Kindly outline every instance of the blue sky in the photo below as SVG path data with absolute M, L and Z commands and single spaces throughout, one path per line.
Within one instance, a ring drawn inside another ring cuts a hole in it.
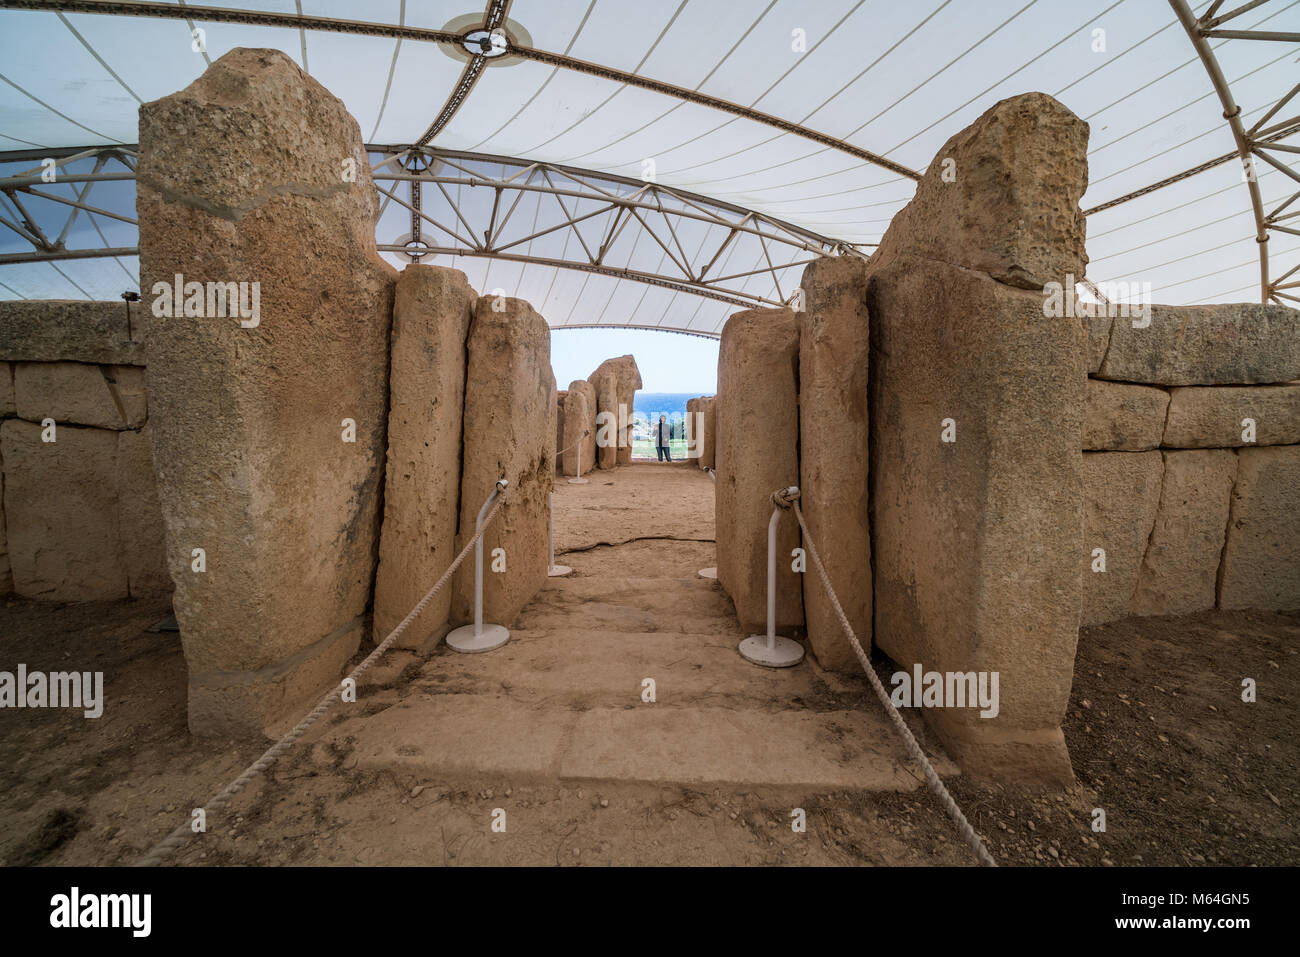
M 716 377 L 719 340 L 666 332 L 642 330 L 584 329 L 553 329 L 551 336 L 551 358 L 558 389 L 565 390 L 571 381 L 587 378 L 605 359 L 631 353 L 636 358 L 645 392 L 712 394 L 716 391 Z

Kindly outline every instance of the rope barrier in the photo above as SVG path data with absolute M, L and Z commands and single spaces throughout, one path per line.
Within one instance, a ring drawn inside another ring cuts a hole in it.
M 996 867 L 996 863 L 940 779 L 888 695 L 855 634 L 836 596 L 814 544 L 797 501 L 784 495 L 789 490 L 780 490 L 772 495 L 773 502 L 779 506 L 792 508 L 802 531 L 804 543 L 846 635 L 877 696 L 884 707 L 894 727 L 903 738 L 909 753 L 922 769 L 930 788 L 937 796 L 964 839 L 982 865 Z
M 504 502 L 500 496 L 477 531 L 433 586 L 408 614 L 368 656 L 316 705 L 313 710 L 224 789 L 203 805 L 204 810 L 219 810 L 250 782 L 266 770 L 296 742 L 338 699 L 346 682 L 360 677 L 390 648 L 393 643 L 422 612 L 443 587 L 481 537 Z M 153 847 L 135 866 L 144 867 L 157 866 L 171 853 L 179 848 L 193 833 L 191 821 L 177 826 L 168 836 Z
M 585 437 L 590 434 L 590 430 L 585 430 L 575 443 L 571 444 L 570 446 L 555 453 L 557 457 L 575 448 L 580 445 Z

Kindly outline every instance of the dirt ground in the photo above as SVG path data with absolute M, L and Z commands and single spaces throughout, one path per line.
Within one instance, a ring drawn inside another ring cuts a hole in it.
M 182 849 L 171 862 L 186 865 L 235 864 L 796 864 L 967 865 L 973 860 L 932 795 L 922 787 L 908 792 L 539 780 L 463 773 L 438 777 L 358 766 L 357 755 L 328 734 L 344 718 L 334 715 Z M 1134 619 L 1082 631 L 1065 733 L 1078 781 L 1068 792 L 1040 794 L 951 775 L 948 786 L 1001 865 L 1294 865 L 1300 862 L 1300 752 L 1296 689 L 1300 687 L 1300 615 L 1213 612 L 1177 619 Z M 10 865 L 129 864 L 260 754 L 266 742 L 193 740 L 185 727 L 185 667 L 177 635 L 147 630 L 170 611 L 166 600 L 65 604 L 11 600 L 0 610 L 1 668 L 103 670 L 106 708 L 97 721 L 66 710 L 5 710 L 0 745 L 0 861 Z M 621 486 L 620 472 L 594 474 L 580 495 L 556 504 L 560 557 L 578 576 L 673 563 L 682 569 L 712 563 L 712 524 L 690 516 L 699 476 L 664 468 L 661 496 Z M 428 679 L 418 656 L 401 652 L 376 671 L 369 704 L 377 713 Z M 1256 681 L 1258 701 L 1241 701 L 1242 678 Z M 806 834 L 790 828 L 794 808 L 805 810 Z M 1090 828 L 1095 807 L 1107 813 L 1104 834 Z M 495 810 L 505 811 L 505 833 L 492 829 Z M 627 523 L 613 521 L 606 508 L 626 509 Z M 879 707 L 862 693 L 861 708 Z

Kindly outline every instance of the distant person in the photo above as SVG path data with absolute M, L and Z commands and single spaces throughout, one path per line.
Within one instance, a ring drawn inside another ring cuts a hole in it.
M 666 461 L 671 462 L 670 443 L 672 428 L 666 421 L 666 416 L 661 414 L 659 421 L 656 426 L 656 449 L 659 461 Z

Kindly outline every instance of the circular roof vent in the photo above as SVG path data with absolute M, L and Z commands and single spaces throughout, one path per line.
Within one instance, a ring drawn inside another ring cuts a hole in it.
M 517 22 L 508 18 L 503 25 L 493 30 L 486 29 L 483 25 L 483 14 L 479 12 L 458 16 L 442 27 L 442 31 L 461 35 L 460 44 L 437 44 L 446 55 L 463 62 L 468 62 L 478 56 L 485 57 L 491 66 L 508 66 L 524 62 L 523 58 L 511 55 L 510 50 L 516 47 L 531 47 L 533 42 L 530 34 Z

